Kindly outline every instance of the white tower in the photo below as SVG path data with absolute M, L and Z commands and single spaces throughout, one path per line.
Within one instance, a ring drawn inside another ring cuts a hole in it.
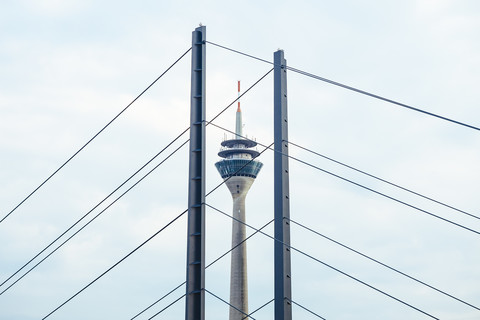
M 240 107 L 239 101 L 236 116 L 236 127 L 234 139 L 226 140 L 221 143 L 222 148 L 218 155 L 224 159 L 214 164 L 224 180 L 232 196 L 233 202 L 233 217 L 238 220 L 233 220 L 232 225 L 232 247 L 238 246 L 231 253 L 230 299 L 230 304 L 241 311 L 230 308 L 229 320 L 243 320 L 248 311 L 247 257 L 246 254 L 246 243 L 244 242 L 246 235 L 246 225 L 238 221 L 246 222 L 245 215 L 245 200 L 247 193 L 254 181 L 263 165 L 262 163 L 253 159 L 259 155 L 258 151 L 251 149 L 258 144 L 253 141 L 244 139 L 242 133 L 242 115 Z M 238 82 L 238 92 L 240 92 L 240 82 Z

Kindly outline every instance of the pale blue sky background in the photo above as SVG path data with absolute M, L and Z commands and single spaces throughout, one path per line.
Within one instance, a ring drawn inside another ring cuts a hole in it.
M 479 127 L 480 62 L 480 5 L 475 1 L 203 1 L 7 1 L 0 3 L 0 216 L 5 215 L 184 52 L 191 45 L 191 31 L 201 23 L 207 26 L 207 40 L 270 60 L 278 47 L 284 50 L 288 65 Z M 290 140 L 358 168 L 480 216 L 478 192 L 480 153 L 480 133 L 289 72 L 288 77 Z M 295 162 L 290 161 L 292 218 L 299 222 L 451 294 L 479 306 L 480 297 L 480 236 L 446 223 Z M 1 282 L 90 209 L 189 125 L 189 55 L 45 186 L 0 225 L 0 278 Z M 0 298 L 0 319 L 41 319 L 186 208 L 187 152 L 184 148 L 83 231 Z M 128 319 L 183 281 L 185 274 L 185 239 L 186 221 L 184 217 L 48 319 Z M 327 319 L 428 319 L 423 315 L 295 252 L 292 256 L 293 299 Z M 441 319 L 471 320 L 480 318 L 480 312 L 387 270 L 293 225 L 292 245 Z M 269 65 L 208 45 L 207 50 L 207 119 L 211 118 L 236 97 L 236 81 L 241 79 L 244 90 L 270 69 Z M 480 221 L 413 196 L 292 147 L 292 155 L 468 227 L 480 231 Z M 257 234 L 248 244 L 250 304 L 251 311 L 273 298 L 273 241 Z M 269 76 L 242 99 L 246 134 L 267 145 L 273 141 L 272 104 L 273 77 Z M 247 220 L 258 228 L 273 218 L 273 154 L 269 150 L 260 156 L 264 166 L 247 199 Z M 207 211 L 207 263 L 229 249 L 231 220 L 212 210 Z M 207 270 L 207 289 L 228 300 L 229 258 L 224 258 Z M 224 131 L 208 127 L 207 191 L 222 181 L 213 167 Z M 227 319 L 227 306 L 207 293 L 207 319 Z M 209 204 L 229 212 L 232 204 L 225 186 L 206 198 Z M 182 319 L 184 304 L 180 301 L 157 319 Z M 147 319 L 184 293 L 182 288 L 139 319 Z M 234 107 L 217 119 L 216 124 L 234 129 Z M 271 304 L 257 314 L 256 319 L 273 319 Z M 295 319 L 317 319 L 295 306 Z

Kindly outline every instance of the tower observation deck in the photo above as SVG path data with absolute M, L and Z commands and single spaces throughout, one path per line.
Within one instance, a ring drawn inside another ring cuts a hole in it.
M 260 161 L 254 160 L 260 153 L 253 148 L 258 144 L 254 141 L 243 138 L 243 133 L 242 114 L 239 101 L 236 116 L 236 127 L 234 139 L 224 140 L 221 144 L 221 149 L 218 155 L 224 159 L 219 161 L 215 165 L 222 178 L 223 178 L 232 196 L 233 204 L 232 237 L 232 247 L 236 247 L 231 253 L 230 296 L 230 304 L 236 308 L 230 308 L 229 320 L 238 320 L 245 319 L 248 312 L 247 258 L 246 253 L 246 230 L 245 199 L 248 192 L 263 165 Z M 240 91 L 240 84 L 238 81 L 238 91 Z
M 258 151 L 251 149 L 257 145 L 255 141 L 243 139 L 233 139 L 229 140 L 226 140 L 221 143 L 223 149 L 217 154 L 221 157 L 225 159 L 215 164 L 222 178 L 226 179 L 233 176 L 240 176 L 256 178 L 263 164 L 260 162 L 252 159 L 256 158 L 259 154 Z

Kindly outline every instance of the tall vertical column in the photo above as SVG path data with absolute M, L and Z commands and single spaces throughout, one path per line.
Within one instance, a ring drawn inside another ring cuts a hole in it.
M 205 316 L 205 227 L 205 127 L 205 73 L 206 51 L 205 45 L 206 33 L 206 27 L 202 26 L 195 29 L 192 35 L 191 93 L 191 113 L 190 136 L 189 161 L 188 214 L 186 292 L 186 307 L 185 320 L 204 320 Z
M 291 299 L 291 268 L 290 245 L 289 183 L 288 164 L 288 143 L 287 90 L 286 63 L 283 50 L 279 50 L 274 53 L 274 166 L 274 234 L 275 238 L 274 251 L 275 301 L 275 320 L 292 320 Z
M 246 217 L 245 202 L 247 194 L 254 181 L 253 177 L 233 176 L 226 183 L 232 195 L 233 205 L 232 236 L 232 246 L 231 259 L 230 292 L 230 303 L 232 306 L 229 311 L 229 320 L 240 320 L 245 319 L 248 314 L 248 294 L 247 257 L 246 228 Z

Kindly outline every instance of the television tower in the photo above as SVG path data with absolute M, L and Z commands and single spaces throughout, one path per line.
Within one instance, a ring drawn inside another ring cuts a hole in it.
M 232 195 L 233 203 L 232 238 L 232 248 L 236 248 L 231 253 L 230 296 L 230 303 L 234 308 L 231 307 L 229 313 L 229 320 L 240 320 L 245 319 L 248 312 L 247 258 L 246 253 L 246 242 L 242 242 L 246 239 L 246 226 L 242 222 L 246 223 L 245 214 L 245 201 L 247 193 L 254 181 L 263 165 L 262 163 L 253 159 L 259 155 L 258 151 L 251 149 L 258 144 L 254 141 L 243 138 L 242 127 L 242 113 L 240 107 L 239 100 L 236 115 L 235 139 L 225 140 L 221 143 L 222 148 L 218 155 L 224 159 L 214 163 L 216 167 Z M 238 93 L 240 97 L 240 81 L 238 81 Z M 242 312 L 237 311 L 236 308 Z

